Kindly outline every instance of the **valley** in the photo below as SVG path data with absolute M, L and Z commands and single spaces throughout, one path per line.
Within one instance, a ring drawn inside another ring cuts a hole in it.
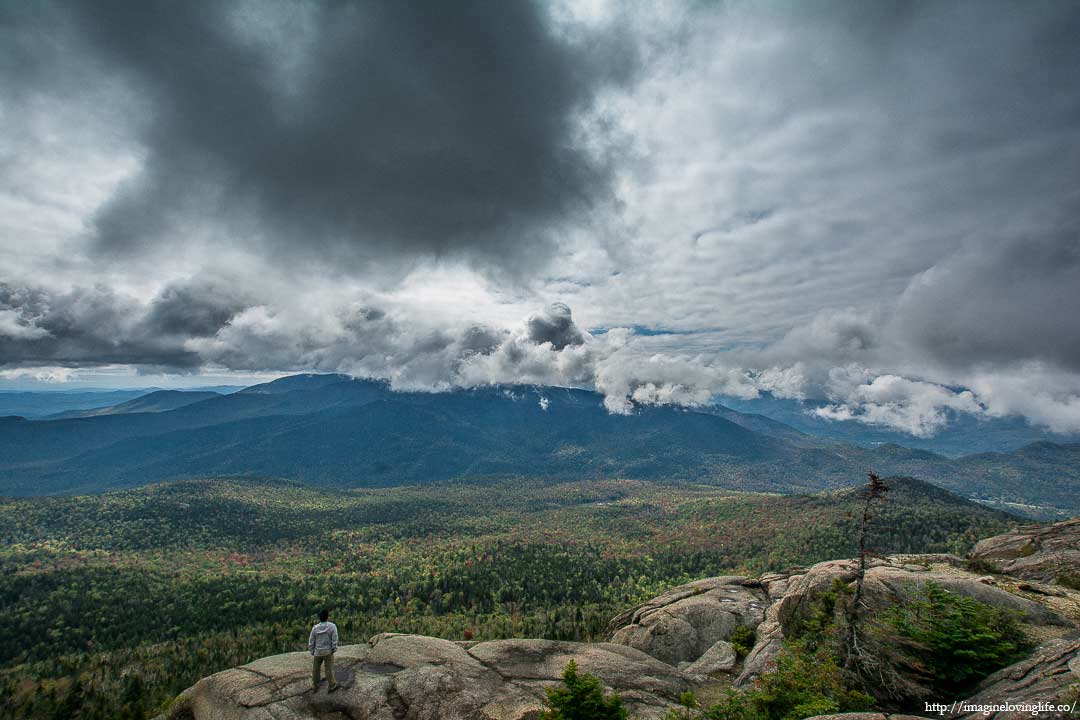
M 385 382 L 306 373 L 228 393 L 155 391 L 103 407 L 75 408 L 35 419 L 0 417 L 0 601 L 8 610 L 0 621 L 0 689 L 11 701 L 0 706 L 0 718 L 148 718 L 201 677 L 260 657 L 302 649 L 309 619 L 323 604 L 332 607 L 343 634 L 354 644 L 382 632 L 415 633 L 453 640 L 527 638 L 590 642 L 602 640 L 612 615 L 674 586 L 712 575 L 782 571 L 857 553 L 858 489 L 868 468 L 890 475 L 888 499 L 874 525 L 870 546 L 878 553 L 967 553 L 975 542 L 1028 521 L 1074 515 L 1080 507 L 1080 446 L 1038 442 L 1010 451 L 950 457 L 894 444 L 864 447 L 806 434 L 774 419 L 717 406 L 696 408 L 638 405 L 629 416 L 609 413 L 597 392 L 554 387 L 496 386 L 437 393 L 395 392 Z
M 50 718 L 77 704 L 83 718 L 145 717 L 202 676 L 267 655 L 303 648 L 311 615 L 324 604 L 331 606 L 347 643 L 362 642 L 378 632 L 413 632 L 452 639 L 522 637 L 597 641 L 613 614 L 675 585 L 708 575 L 786 569 L 855 552 L 852 515 L 859 501 L 854 489 L 795 496 L 734 492 L 707 485 L 629 480 L 555 481 L 524 476 L 479 484 L 446 482 L 389 488 L 346 490 L 314 488 L 276 479 L 218 478 L 179 481 L 96 495 L 9 499 L 0 504 L 0 600 L 6 609 L 0 622 L 0 689 L 11 701 L 2 705 L 0 718 Z M 965 552 L 975 541 L 1017 525 L 1018 518 L 976 504 L 917 480 L 889 479 L 891 490 L 872 543 L 881 552 Z

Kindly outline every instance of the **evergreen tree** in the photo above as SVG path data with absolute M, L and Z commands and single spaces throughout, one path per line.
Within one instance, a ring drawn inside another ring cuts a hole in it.
M 53 712 L 53 717 L 56 720 L 70 720 L 77 717 L 82 706 L 84 689 L 81 680 L 77 678 L 74 682 L 68 689 L 57 704 Z
M 543 720 L 626 720 L 627 713 L 619 696 L 615 695 L 605 697 L 599 679 L 587 673 L 579 675 L 575 661 L 570 660 L 563 674 L 563 686 L 547 690 L 549 710 L 542 715 Z

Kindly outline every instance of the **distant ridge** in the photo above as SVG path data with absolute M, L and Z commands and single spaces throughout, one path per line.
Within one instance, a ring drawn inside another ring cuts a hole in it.
M 729 408 L 744 414 L 759 414 L 819 440 L 873 447 L 888 444 L 897 444 L 954 457 L 989 451 L 1008 452 L 1039 441 L 1067 444 L 1080 442 L 1080 433 L 1060 434 L 1031 425 L 1024 417 L 1014 416 L 988 418 L 950 410 L 944 410 L 945 424 L 929 437 L 917 437 L 891 427 L 854 420 L 833 420 L 817 415 L 816 411 L 831 405 L 830 401 L 823 399 L 798 400 L 777 398 L 767 392 L 754 399 L 720 396 L 715 399 Z
M 173 392 L 153 394 L 116 410 L 87 417 L 6 423 L 0 438 L 0 494 L 20 495 L 95 492 L 184 477 L 220 474 L 251 474 L 275 476 L 324 487 L 369 487 L 427 483 L 442 480 L 520 477 L 547 478 L 618 478 L 705 483 L 734 490 L 803 493 L 858 484 L 870 468 L 882 474 L 914 476 L 982 502 L 1042 517 L 1080 513 L 1080 445 L 1036 444 L 1016 451 L 952 458 L 893 444 L 867 448 L 819 440 L 774 421 L 721 408 L 637 406 L 630 415 L 610 415 L 599 393 L 577 389 L 521 385 L 485 386 L 439 393 L 394 392 L 387 382 L 339 375 L 306 374 L 286 377 L 226 395 Z
M 43 420 L 54 420 L 76 418 L 85 418 L 111 415 L 150 412 L 163 412 L 175 409 L 211 398 L 220 396 L 218 392 L 208 391 L 159 390 L 113 406 L 84 410 L 73 410 L 46 416 Z
M 316 390 L 340 383 L 350 382 L 354 380 L 351 376 L 343 374 L 323 374 L 307 373 L 280 378 L 272 381 L 243 388 L 237 394 L 281 394 L 298 390 Z M 376 382 L 387 386 L 389 385 L 380 381 L 367 381 Z
M 6 390 L 0 391 L 0 416 L 19 416 L 29 418 L 39 418 L 71 410 L 81 410 L 113 406 L 155 391 L 157 388 L 133 390 L 80 390 L 18 391 Z

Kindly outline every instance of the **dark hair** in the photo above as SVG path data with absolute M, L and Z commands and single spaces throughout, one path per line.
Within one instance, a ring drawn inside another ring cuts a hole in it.
M 329 614 L 329 609 L 324 609 L 320 611 L 319 616 L 320 620 L 324 622 L 328 620 Z

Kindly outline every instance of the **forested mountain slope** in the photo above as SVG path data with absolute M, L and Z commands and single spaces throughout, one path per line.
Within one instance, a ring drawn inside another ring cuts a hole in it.
M 993 453 L 954 459 L 894 445 L 869 448 L 823 442 L 769 420 L 719 408 L 696 410 L 673 407 L 640 406 L 630 415 L 609 414 L 597 393 L 563 388 L 524 386 L 488 387 L 442 393 L 394 393 L 385 383 L 336 375 L 299 375 L 157 412 L 125 412 L 93 417 L 41 421 L 0 417 L 0 494 L 19 495 L 101 491 L 188 476 L 234 474 L 284 477 L 320 486 L 375 487 L 464 478 L 480 479 L 522 475 L 558 478 L 615 477 L 703 482 L 734 489 L 791 493 L 846 486 L 858 481 L 866 470 L 921 477 L 968 497 L 1033 506 L 1022 511 L 1076 513 L 1080 505 L 1080 447 L 1041 443 L 1009 453 Z
M 126 703 L 149 711 L 205 675 L 267 655 L 303 648 L 313 607 L 332 605 L 345 642 L 360 642 L 381 631 L 415 632 L 449 638 L 545 637 L 568 640 L 600 640 L 610 616 L 673 585 L 708 575 L 776 570 L 852 554 L 856 548 L 853 520 L 860 496 L 852 489 L 807 496 L 744 494 L 696 484 L 635 481 L 551 482 L 531 476 L 482 485 L 454 483 L 347 491 L 314 488 L 285 481 L 218 478 L 175 482 L 98 495 L 24 498 L 0 502 L 0 692 L 12 702 L 0 705 L 0 718 L 51 717 L 72 696 L 74 678 L 81 677 L 80 702 L 103 718 L 119 717 Z M 1013 527 L 1015 519 L 916 480 L 894 478 L 870 545 L 879 552 L 963 551 L 977 540 Z

